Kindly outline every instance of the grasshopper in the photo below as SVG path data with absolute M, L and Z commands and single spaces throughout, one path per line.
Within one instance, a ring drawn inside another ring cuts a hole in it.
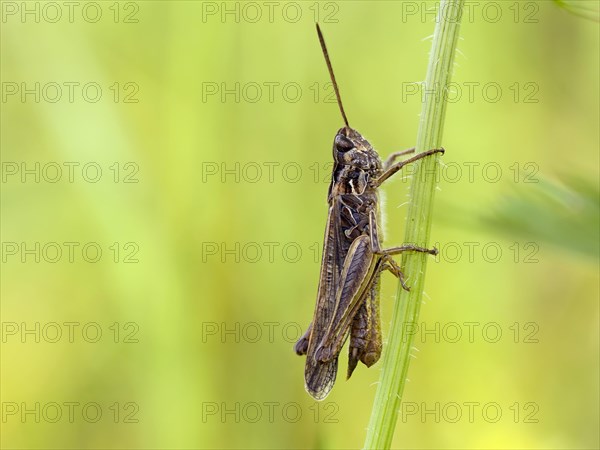
M 308 393 L 317 400 L 323 400 L 333 387 L 337 375 L 338 357 L 346 340 L 350 337 L 347 379 L 351 376 L 359 361 L 369 368 L 379 360 L 382 349 L 382 340 L 379 310 L 379 285 L 382 271 L 387 270 L 398 277 L 404 289 L 409 290 L 399 266 L 391 256 L 407 251 L 423 252 L 434 255 L 438 250 L 424 248 L 409 244 L 385 249 L 381 247 L 380 215 L 377 191 L 381 184 L 408 164 L 436 153 L 443 153 L 444 149 L 429 150 L 396 163 L 397 157 L 415 152 L 415 148 L 393 153 L 383 162 L 370 143 L 357 131 L 350 127 L 343 106 L 323 35 L 317 23 L 317 32 L 322 50 L 345 126 L 338 130 L 334 140 L 333 153 L 334 165 L 328 195 L 329 206 L 316 304 L 313 319 L 306 332 L 295 345 L 294 350 L 299 355 L 306 355 L 305 374 L 305 386 Z

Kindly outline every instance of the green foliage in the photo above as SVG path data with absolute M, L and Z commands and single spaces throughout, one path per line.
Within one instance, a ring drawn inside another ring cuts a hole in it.
M 555 3 L 560 7 L 571 13 L 580 17 L 592 20 L 597 22 L 600 20 L 600 16 L 599 3 L 595 1 L 567 0 L 554 0 Z
M 597 260 L 600 254 L 600 194 L 597 182 L 587 179 L 578 174 L 571 174 L 564 177 L 562 181 L 555 181 L 548 178 L 540 178 L 537 184 L 521 184 L 512 188 L 512 192 L 504 195 L 491 209 L 480 216 L 483 227 L 489 228 L 512 238 L 520 238 L 548 243 L 564 251 L 587 256 Z

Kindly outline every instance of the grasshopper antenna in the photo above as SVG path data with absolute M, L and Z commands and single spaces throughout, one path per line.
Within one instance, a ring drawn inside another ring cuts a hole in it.
M 319 39 L 323 54 L 325 58 L 328 69 L 337 99 L 337 102 L 344 120 L 346 127 L 350 128 L 343 106 L 337 83 L 335 77 L 325 42 L 324 38 L 318 23 L 316 23 L 316 27 Z

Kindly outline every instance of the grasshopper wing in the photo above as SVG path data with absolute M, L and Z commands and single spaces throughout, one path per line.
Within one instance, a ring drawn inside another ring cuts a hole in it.
M 351 326 L 362 304 L 364 304 L 378 273 L 377 269 L 379 258 L 372 252 L 370 239 L 368 235 L 362 235 L 354 239 L 344 261 L 338 291 L 336 292 L 335 307 L 332 320 L 329 324 L 328 328 L 320 343 L 315 355 L 317 361 L 325 363 L 338 356 L 349 334 Z
M 338 361 L 336 357 L 325 363 L 317 361 L 315 357 L 315 353 L 329 327 L 334 315 L 336 294 L 338 289 L 341 267 L 339 252 L 340 246 L 338 230 L 335 225 L 339 212 L 339 203 L 334 200 L 330 206 L 325 234 L 322 260 L 317 299 L 313 320 L 309 331 L 308 340 L 307 356 L 305 368 L 305 388 L 309 394 L 318 400 L 324 399 L 332 388 L 336 378 Z

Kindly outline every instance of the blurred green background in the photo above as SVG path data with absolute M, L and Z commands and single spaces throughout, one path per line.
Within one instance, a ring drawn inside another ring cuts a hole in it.
M 382 156 L 415 144 L 421 98 L 417 82 L 424 80 L 434 23 L 433 2 L 139 2 L 2 2 L 1 44 L 2 252 L 2 448 L 361 448 L 381 367 L 359 367 L 350 381 L 345 382 L 346 349 L 342 353 L 337 384 L 325 402 L 315 403 L 303 389 L 303 359 L 293 354 L 292 345 L 311 319 L 317 286 L 333 135 L 342 124 L 314 29 L 315 19 L 322 24 L 351 125 L 367 136 Z M 599 24 L 549 2 L 469 2 L 463 22 L 444 134 L 444 155 L 431 238 L 442 252 L 428 266 L 426 294 L 394 446 L 398 448 L 599 448 L 599 277 L 598 272 Z M 386 241 L 390 246 L 402 241 L 410 170 L 385 186 Z M 397 282 L 384 275 L 381 296 L 384 338 L 387 334 Z M 597 8 L 597 2 L 579 2 L 570 8 Z

